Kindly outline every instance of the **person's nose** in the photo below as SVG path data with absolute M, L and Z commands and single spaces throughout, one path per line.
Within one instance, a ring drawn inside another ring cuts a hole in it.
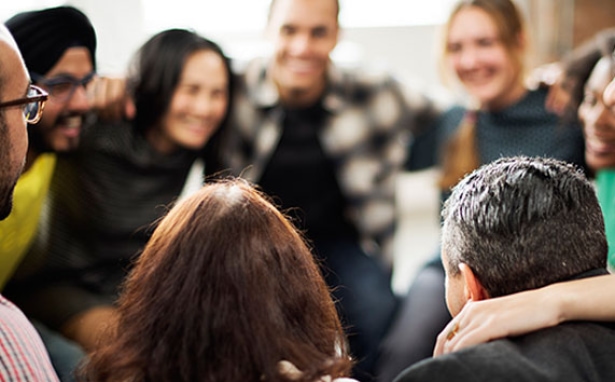
M 299 56 L 307 54 L 310 52 L 312 45 L 312 39 L 310 35 L 306 33 L 299 34 L 294 36 L 290 44 L 290 52 L 294 55 Z
M 611 109 L 615 108 L 615 77 L 608 85 L 605 89 L 603 93 L 603 99 L 606 107 L 611 108 Z
M 201 118 L 210 118 L 215 112 L 217 108 L 216 105 L 218 101 L 216 95 L 205 92 L 201 92 L 195 99 L 193 105 L 193 113 L 197 116 Z
M 602 131 L 610 131 L 615 129 L 615 117 L 610 109 L 605 105 L 601 103 L 597 108 L 595 116 L 595 125 L 597 130 Z
M 476 66 L 478 59 L 476 50 L 470 47 L 465 47 L 467 48 L 463 48 L 459 54 L 459 66 L 463 69 L 467 70 L 472 69 Z

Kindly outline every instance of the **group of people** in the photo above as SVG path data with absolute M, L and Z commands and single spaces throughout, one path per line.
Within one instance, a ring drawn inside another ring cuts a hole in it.
M 18 14 L 7 21 L 0 35 L 0 98 L 3 210 L 8 217 L 0 223 L 0 284 L 9 300 L 0 301 L 0 340 L 18 349 L 0 355 L 12 367 L 0 368 L 7 380 L 165 381 L 226 380 L 317 381 L 351 376 L 361 381 L 484 380 L 586 380 L 611 380 L 615 373 L 609 362 L 615 330 L 609 323 L 568 324 L 524 334 L 571 320 L 615 321 L 605 290 L 615 282 L 605 271 L 608 248 L 599 200 L 605 212 L 607 232 L 614 224 L 610 174 L 615 113 L 612 51 L 600 37 L 568 60 L 562 77 L 575 85 L 527 87 L 524 62 L 528 41 L 520 12 L 511 0 L 461 0 L 445 23 L 442 62 L 471 103 L 444 111 L 421 93 L 413 93 L 390 75 L 337 67 L 329 58 L 340 36 L 337 0 L 272 0 L 267 22 L 275 50 L 271 58 L 254 60 L 237 73 L 218 45 L 190 30 L 170 29 L 155 34 L 137 51 L 125 80 L 96 75 L 96 32 L 87 17 L 77 9 L 66 6 Z M 396 229 L 395 180 L 400 171 L 442 166 L 443 236 L 437 255 L 418 275 L 406 296 L 396 296 L 391 289 L 393 238 Z M 548 106 L 556 89 L 571 95 L 566 114 Z M 583 173 L 597 173 L 599 199 Z M 432 356 L 485 342 L 492 342 L 436 358 Z

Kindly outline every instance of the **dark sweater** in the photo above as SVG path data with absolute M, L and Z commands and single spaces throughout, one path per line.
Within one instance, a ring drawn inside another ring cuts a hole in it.
M 60 326 L 70 316 L 97 305 L 112 303 L 136 255 L 142 250 L 152 233 L 159 218 L 163 217 L 183 189 L 189 171 L 197 156 L 196 152 L 180 150 L 170 155 L 157 153 L 128 123 L 117 123 L 97 126 L 84 132 L 79 150 L 73 154 L 59 157 L 50 191 L 49 216 L 42 218 L 50 223 L 44 226 L 26 260 L 6 293 L 28 314 L 42 321 L 53 328 Z
M 520 155 L 549 157 L 562 160 L 585 167 L 584 154 L 584 141 L 581 127 L 577 122 L 565 123 L 556 115 L 547 111 L 544 106 L 547 93 L 545 89 L 530 91 L 518 102 L 503 110 L 495 112 L 479 111 L 476 128 L 477 142 L 481 164 L 489 163 L 501 157 Z M 418 170 L 439 164 L 448 140 L 458 128 L 465 112 L 464 108 L 457 106 L 444 113 L 435 124 L 416 137 L 411 147 L 407 170 Z

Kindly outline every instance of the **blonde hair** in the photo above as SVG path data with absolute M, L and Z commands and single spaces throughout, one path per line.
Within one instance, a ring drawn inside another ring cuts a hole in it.
M 448 36 L 453 20 L 462 10 L 474 7 L 484 11 L 494 22 L 498 31 L 498 37 L 517 70 L 519 81 L 523 81 L 525 73 L 526 46 L 525 39 L 525 25 L 520 11 L 511 0 L 461 0 L 454 7 L 442 31 L 440 59 L 440 70 L 444 82 L 450 85 L 450 71 L 445 64 L 448 53 Z M 479 167 L 480 161 L 476 139 L 476 110 L 469 110 L 462 120 L 456 132 L 448 142 L 444 152 L 442 176 L 439 181 L 440 188 L 444 190 L 450 189 L 464 176 Z
M 442 79 L 446 84 L 450 79 L 450 72 L 446 66 L 446 59 L 448 55 L 448 37 L 452 23 L 457 15 L 463 10 L 473 7 L 477 8 L 483 11 L 493 20 L 498 32 L 498 36 L 511 60 L 513 61 L 520 74 L 520 78 L 523 78 L 526 70 L 526 58 L 527 46 L 525 33 L 526 29 L 524 19 L 519 9 L 512 0 L 460 0 L 453 8 L 446 23 L 442 27 L 440 39 L 439 63 Z

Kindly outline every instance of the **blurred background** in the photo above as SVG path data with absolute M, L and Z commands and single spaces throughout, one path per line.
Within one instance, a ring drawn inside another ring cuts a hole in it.
M 96 28 L 98 37 L 98 69 L 101 74 L 122 76 L 134 51 L 149 37 L 160 30 L 175 27 L 190 28 L 218 42 L 229 56 L 238 62 L 268 54 L 269 46 L 264 33 L 269 0 L 73 0 L 27 0 L 11 1 L 3 0 L 0 4 L 0 18 L 4 21 L 18 12 L 67 4 L 77 7 L 88 15 Z M 454 101 L 454 96 L 440 84 L 437 61 L 439 30 L 455 0 L 341 0 L 340 20 L 343 30 L 340 43 L 334 52 L 333 59 L 343 65 L 364 65 L 380 67 L 389 70 L 407 85 L 447 102 Z M 531 67 L 558 60 L 567 52 L 598 31 L 615 25 L 615 0 L 515 0 L 525 14 L 531 37 L 532 53 L 529 59 Z M 403 175 L 399 182 L 399 203 L 401 220 L 397 237 L 396 271 L 394 277 L 394 288 L 398 291 L 406 290 L 419 265 L 434 252 L 439 237 L 438 194 L 434 185 L 436 174 L 433 169 L 421 172 Z

